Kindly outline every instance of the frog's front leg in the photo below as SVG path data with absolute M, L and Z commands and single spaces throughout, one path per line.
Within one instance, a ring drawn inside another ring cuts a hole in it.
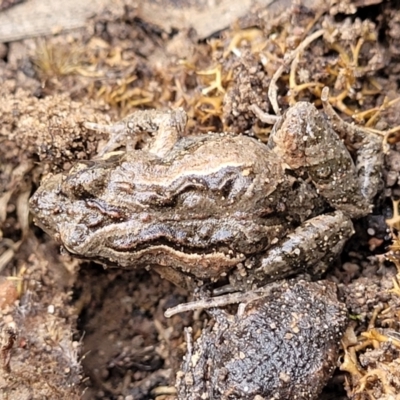
M 309 102 L 298 102 L 295 106 L 291 107 L 281 119 L 276 123 L 267 145 L 279 156 L 289 169 L 293 170 L 297 175 L 310 178 L 317 189 L 319 194 L 325 198 L 334 209 L 339 209 L 354 218 L 362 217 L 368 214 L 372 209 L 371 202 L 378 190 L 383 160 L 381 145 L 375 137 L 365 138 L 359 144 L 360 148 L 358 152 L 358 168 L 354 163 L 348 150 L 333 128 L 331 123 Z
M 289 275 L 304 273 L 310 273 L 314 276 L 322 274 L 336 257 L 340 254 L 346 241 L 351 237 L 354 232 L 353 225 L 349 217 L 340 211 L 337 211 L 329 214 L 325 214 L 309 219 L 264 256 L 258 256 L 254 262 L 254 268 L 247 270 L 240 269 L 230 277 L 231 286 L 240 289 L 253 289 Z
M 128 151 L 134 149 L 138 139 L 138 134 L 143 132 L 154 133 L 154 138 L 146 148 L 148 152 L 156 155 L 162 157 L 172 149 L 178 139 L 182 134 L 185 128 L 187 120 L 187 116 L 185 112 L 182 108 L 167 111 L 153 110 L 136 111 L 115 124 L 109 126 L 89 122 L 85 123 L 85 128 L 108 133 L 110 137 L 108 142 L 98 155 L 101 156 L 122 146 L 126 145 Z

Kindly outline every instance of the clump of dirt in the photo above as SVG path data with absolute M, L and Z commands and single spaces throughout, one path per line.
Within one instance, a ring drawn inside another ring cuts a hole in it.
M 11 147 L 18 143 L 18 151 L 28 160 L 33 160 L 53 170 L 62 170 L 69 169 L 72 161 L 88 159 L 96 154 L 98 142 L 101 138 L 99 134 L 95 135 L 83 127 L 84 122 L 95 120 L 105 123 L 109 119 L 101 114 L 107 112 L 107 107 L 91 100 L 84 104 L 72 101 L 69 95 L 63 94 L 58 94 L 40 99 L 23 90 L 17 90 L 16 93 L 2 93 L 0 101 L 3 105 L 0 111 L 0 118 L 2 122 L 0 135 L 7 140 L 5 144 Z M 14 150 L 14 154 L 6 153 L 3 161 L 12 160 L 16 155 Z
M 0 143 L 0 292 L 1 366 L 3 370 L 0 379 L 1 396 L 10 399 L 39 398 L 176 399 L 175 376 L 185 351 L 183 328 L 191 325 L 196 339 L 210 318 L 207 313 L 183 314 L 168 320 L 162 315 L 165 309 L 187 300 L 189 294 L 147 271 L 102 270 L 99 266 L 73 259 L 61 253 L 55 243 L 33 224 L 29 216 L 28 200 L 44 174 L 69 169 L 75 161 L 91 159 L 105 136 L 86 130 L 83 125 L 87 121 L 106 123 L 117 120 L 138 108 L 159 108 L 184 107 L 189 117 L 186 134 L 223 130 L 265 138 L 272 127 L 257 120 L 248 107 L 254 103 L 266 112 L 279 114 L 299 100 L 313 101 L 320 108 L 322 87 L 330 87 L 329 102 L 343 118 L 382 138 L 386 156 L 384 187 L 375 205 L 374 217 L 358 222 L 356 239 L 351 241 L 342 257 L 342 265 L 332 269 L 327 278 L 337 282 L 353 320 L 343 340 L 341 366 L 333 380 L 339 398 L 366 399 L 387 399 L 398 392 L 398 366 L 399 292 L 395 266 L 388 261 L 400 262 L 395 242 L 389 259 L 385 257 L 390 236 L 384 219 L 391 219 L 393 232 L 399 229 L 398 212 L 400 192 L 400 112 L 399 82 L 400 14 L 395 1 L 351 2 L 332 0 L 332 4 L 292 5 L 279 14 L 255 5 L 248 15 L 227 29 L 203 40 L 190 28 L 167 32 L 141 18 L 140 11 L 128 2 L 113 2 L 89 21 L 86 28 L 45 38 L 23 40 L 0 46 Z M 349 144 L 352 152 L 357 145 Z

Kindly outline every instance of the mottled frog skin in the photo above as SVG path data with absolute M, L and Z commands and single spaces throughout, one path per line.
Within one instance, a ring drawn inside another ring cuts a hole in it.
M 267 144 L 248 136 L 212 133 L 182 138 L 187 116 L 182 109 L 164 112 L 154 110 L 137 112 L 111 127 L 104 127 L 89 123 L 86 127 L 110 132 L 112 138 L 99 158 L 77 164 L 68 172 L 47 177 L 29 202 L 37 223 L 69 252 L 80 257 L 124 268 L 154 268 L 163 276 L 184 287 L 193 287 L 204 282 L 228 278 L 235 289 L 248 290 L 286 276 L 306 271 L 316 274 L 323 272 L 353 232 L 352 218 L 358 218 L 371 212 L 371 201 L 377 192 L 382 162 L 380 143 L 373 137 L 361 142 L 358 149 L 360 162 L 356 165 L 327 118 L 310 103 L 300 102 L 288 110 L 275 125 Z M 137 136 L 143 132 L 151 132 L 155 135 L 140 149 L 134 148 Z M 111 152 L 128 138 L 127 150 L 122 152 Z

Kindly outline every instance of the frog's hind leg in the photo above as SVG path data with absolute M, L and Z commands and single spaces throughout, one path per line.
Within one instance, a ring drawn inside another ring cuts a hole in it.
M 269 250 L 265 256 L 260 256 L 256 263 L 256 267 L 247 271 L 247 275 L 243 276 L 243 272 L 234 273 L 230 277 L 230 282 L 233 287 L 244 288 L 250 290 L 276 280 L 292 275 L 302 273 L 309 273 L 313 276 L 320 276 L 341 252 L 345 243 L 354 232 L 353 225 L 350 218 L 339 211 L 331 213 L 321 215 L 310 219 L 296 229 L 275 247 Z
M 333 209 L 338 209 L 355 218 L 364 216 L 371 212 L 371 198 L 377 193 L 377 186 L 380 181 L 380 172 L 382 164 L 380 152 L 376 148 L 375 142 L 363 142 L 358 152 L 359 157 L 356 167 L 350 154 L 343 142 L 335 131 L 336 125 L 332 125 L 311 103 L 303 102 L 298 102 L 286 112 L 285 116 L 275 125 L 268 142 L 268 147 L 279 156 L 288 168 L 294 171 L 299 177 L 311 179 L 319 194 L 326 199 Z

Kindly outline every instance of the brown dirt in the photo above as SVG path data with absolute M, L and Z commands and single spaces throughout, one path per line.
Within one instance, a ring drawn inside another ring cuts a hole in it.
M 265 138 L 271 128 L 259 122 L 247 107 L 253 103 L 272 113 L 268 89 L 276 71 L 282 64 L 287 66 L 277 80 L 277 99 L 282 110 L 299 100 L 314 101 L 318 107 L 322 86 L 327 85 L 331 91 L 331 103 L 345 119 L 376 130 L 388 143 L 384 176 L 385 186 L 376 202 L 374 216 L 358 221 L 356 237 L 348 244 L 339 264 L 329 272 L 329 279 L 336 281 L 349 310 L 352 322 L 345 336 L 340 367 L 327 389 L 324 398 L 393 399 L 400 390 L 399 361 L 400 289 L 396 289 L 396 267 L 385 258 L 390 236 L 384 220 L 392 216 L 392 200 L 400 197 L 400 135 L 400 102 L 394 101 L 399 97 L 400 67 L 400 14 L 395 1 L 333 1 L 329 4 L 311 1 L 309 7 L 293 6 L 278 14 L 253 5 L 248 14 L 223 32 L 217 31 L 205 41 L 189 25 L 170 31 L 149 22 L 128 2 L 115 2 L 97 13 L 82 29 L 38 39 L 26 39 L 0 45 L 0 347 L 0 399 L 56 398 L 61 399 L 175 399 L 175 375 L 185 351 L 183 328 L 191 325 L 195 339 L 210 318 L 207 313 L 183 314 L 168 320 L 163 315 L 165 309 L 187 300 L 190 295 L 149 271 L 104 270 L 96 264 L 79 261 L 61 253 L 55 243 L 32 223 L 28 210 L 28 199 L 45 174 L 69 169 L 74 161 L 92 158 L 104 138 L 83 128 L 84 121 L 112 122 L 138 108 L 165 108 L 183 106 L 189 114 L 187 133 L 225 130 Z M 307 38 L 320 29 L 325 33 L 307 46 L 294 62 L 288 55 Z M 195 13 L 189 1 L 184 12 Z M 13 2 L 2 1 L 0 7 L 11 7 Z M 399 260 L 394 249 L 393 261 Z

